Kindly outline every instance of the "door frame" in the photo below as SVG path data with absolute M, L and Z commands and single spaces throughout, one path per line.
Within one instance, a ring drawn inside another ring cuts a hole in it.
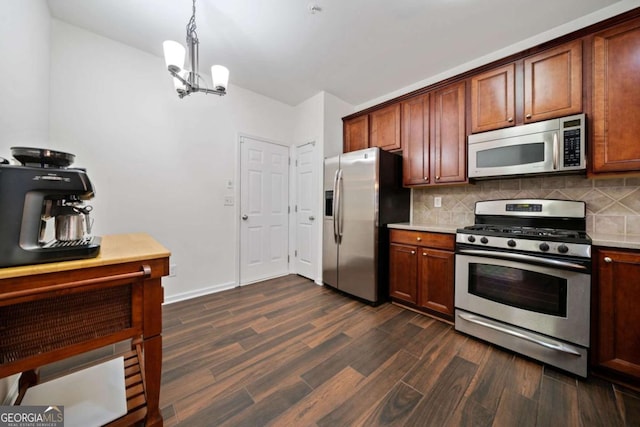
M 292 193 L 291 173 L 292 175 L 291 161 L 292 147 L 280 141 L 275 140 L 242 132 L 238 132 L 237 136 L 236 153 L 236 160 L 234 194 L 235 201 L 234 206 L 234 223 L 237 244 L 236 247 L 236 261 L 235 276 L 234 280 L 237 287 L 249 285 L 257 282 L 249 282 L 241 283 L 241 223 L 240 219 L 241 211 L 241 180 L 242 172 L 241 168 L 242 156 L 242 138 L 248 138 L 280 146 L 287 148 L 289 161 L 288 170 L 289 183 L 288 188 L 288 195 L 289 211 L 287 223 L 287 231 L 288 235 L 287 242 L 288 247 L 287 252 L 289 259 L 287 271 L 291 272 L 291 208 L 290 210 Z

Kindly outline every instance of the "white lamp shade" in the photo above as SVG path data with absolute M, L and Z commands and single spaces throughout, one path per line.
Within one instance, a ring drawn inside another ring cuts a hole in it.
M 184 63 L 186 54 L 185 48 L 179 43 L 171 40 L 163 41 L 163 46 L 165 61 L 167 67 L 173 66 L 178 67 L 181 71 L 184 67 Z
M 229 75 L 229 71 L 226 67 L 219 65 L 215 65 L 211 67 L 211 71 L 213 84 L 213 88 L 217 90 L 221 90 L 225 91 L 227 88 Z

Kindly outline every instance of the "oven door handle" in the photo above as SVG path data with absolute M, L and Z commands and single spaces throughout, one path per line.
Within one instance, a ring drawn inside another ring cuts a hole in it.
M 549 339 L 543 339 L 529 334 L 523 331 L 519 331 L 507 328 L 494 322 L 471 315 L 458 313 L 458 317 L 468 322 L 482 326 L 528 341 L 546 348 L 565 353 L 581 357 L 580 353 L 567 346 L 560 342 Z
M 529 255 L 516 253 L 487 251 L 483 250 L 461 249 L 456 253 L 464 255 L 471 255 L 491 257 L 501 259 L 530 262 L 547 265 L 552 267 L 565 268 L 589 271 L 589 268 L 583 265 L 559 260 L 537 257 Z

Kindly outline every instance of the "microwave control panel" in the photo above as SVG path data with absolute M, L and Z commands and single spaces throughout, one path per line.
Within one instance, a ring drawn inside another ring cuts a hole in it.
M 581 129 L 577 129 L 567 130 L 564 131 L 564 151 L 563 155 L 564 159 L 563 167 L 569 167 L 580 166 L 581 158 Z

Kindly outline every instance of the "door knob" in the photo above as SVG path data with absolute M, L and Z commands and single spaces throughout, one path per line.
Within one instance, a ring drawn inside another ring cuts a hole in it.
M 248 215 L 246 214 L 245 214 L 241 216 L 242 220 L 246 220 L 248 219 Z
M 314 221 L 315 219 L 316 218 L 312 215 L 308 217 L 310 218 L 309 219 L 310 221 Z

